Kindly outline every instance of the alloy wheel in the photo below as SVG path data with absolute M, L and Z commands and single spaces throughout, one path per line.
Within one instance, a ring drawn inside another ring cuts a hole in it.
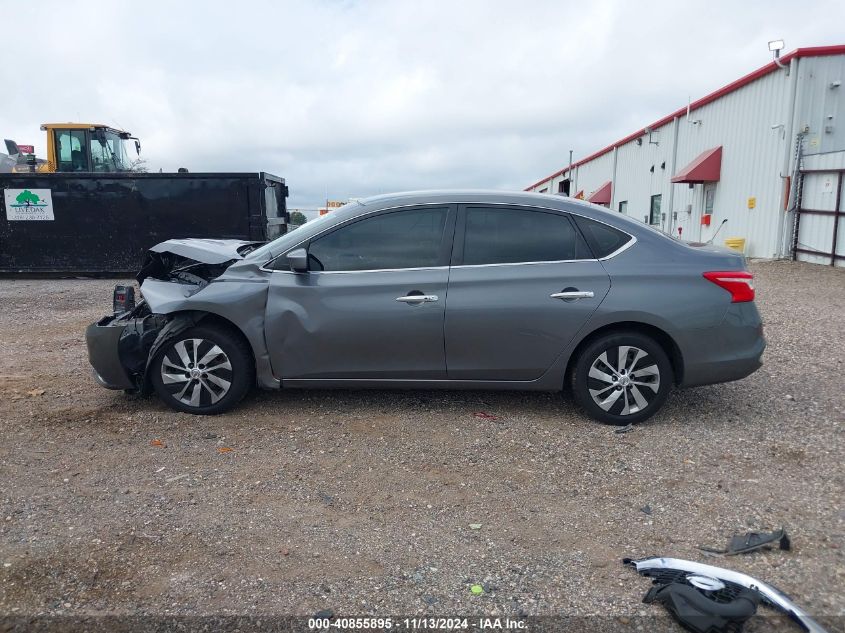
M 660 371 L 655 359 L 642 349 L 634 346 L 620 346 L 609 348 L 600 354 L 591 365 L 588 375 L 588 390 L 595 404 L 605 411 L 614 415 L 630 415 L 644 410 L 658 394 L 660 387 Z
M 222 348 L 212 341 L 200 338 L 191 338 L 179 341 L 170 347 L 162 358 L 161 369 L 161 378 L 163 386 L 174 399 L 190 407 L 200 407 L 217 403 L 228 393 L 232 383 L 232 366 L 230 360 Z

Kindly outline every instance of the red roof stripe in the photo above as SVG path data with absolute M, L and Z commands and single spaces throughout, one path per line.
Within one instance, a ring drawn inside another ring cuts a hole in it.
M 778 69 L 777 65 L 774 61 L 762 67 L 691 103 L 689 109 L 693 111 L 718 99 Z M 845 45 L 824 46 L 799 48 L 779 58 L 782 63 L 787 64 L 794 58 L 827 56 L 845 54 Z M 646 134 L 645 127 L 618 141 L 572 164 L 573 168 L 582 165 L 611 151 L 615 148 Z M 686 114 L 687 107 L 685 106 L 651 124 L 647 127 L 654 130 L 672 121 L 674 117 Z M 571 167 L 567 166 L 527 187 L 526 191 L 530 190 L 539 185 L 566 172 Z

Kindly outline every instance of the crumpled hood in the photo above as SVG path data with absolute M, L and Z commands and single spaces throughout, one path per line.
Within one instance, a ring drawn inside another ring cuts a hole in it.
M 170 253 L 199 262 L 209 264 L 220 264 L 244 258 L 237 250 L 247 246 L 258 246 L 264 242 L 254 242 L 231 239 L 171 239 L 152 246 L 149 250 L 156 253 Z

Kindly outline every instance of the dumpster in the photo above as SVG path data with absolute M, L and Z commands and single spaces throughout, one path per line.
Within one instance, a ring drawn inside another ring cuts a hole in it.
M 65 274 L 120 274 L 137 272 L 146 251 L 155 244 L 171 238 L 226 238 L 260 242 L 273 239 L 286 231 L 288 218 L 286 207 L 287 187 L 283 179 L 264 172 L 242 173 L 130 173 L 40 173 L 0 174 L 0 273 Z

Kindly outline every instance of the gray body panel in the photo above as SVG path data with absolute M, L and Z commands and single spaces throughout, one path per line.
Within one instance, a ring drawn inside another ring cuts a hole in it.
M 267 310 L 266 339 L 273 367 L 286 379 L 340 378 L 359 379 L 446 379 L 446 364 L 443 345 L 443 328 L 449 270 L 445 267 L 425 269 L 338 273 L 322 272 L 301 274 L 278 271 L 272 273 Z M 437 296 L 437 301 L 411 305 L 395 300 L 413 292 Z
M 744 270 L 743 256 L 715 247 L 694 248 L 658 233 L 643 224 L 600 207 L 562 197 L 535 194 L 494 192 L 422 192 L 373 198 L 348 205 L 242 257 L 234 250 L 241 244 L 182 241 L 159 245 L 157 252 L 168 251 L 211 264 L 237 259 L 223 274 L 204 286 L 147 278 L 140 288 L 153 311 L 158 314 L 209 313 L 226 320 L 243 333 L 255 355 L 258 385 L 266 388 L 293 387 L 479 388 L 561 390 L 571 355 L 586 337 L 604 327 L 633 323 L 660 329 L 677 347 L 680 365 L 676 378 L 684 386 L 738 379 L 757 369 L 765 343 L 759 316 L 753 303 L 732 304 L 730 294 L 702 277 L 704 270 Z M 478 266 L 441 266 L 380 272 L 294 272 L 283 269 L 284 255 L 336 227 L 382 211 L 422 205 L 458 205 L 473 202 L 542 209 L 579 215 L 617 228 L 636 238 L 620 251 L 600 260 Z M 567 302 L 548 295 L 569 288 L 594 291 L 594 296 Z M 413 290 L 438 297 L 436 301 L 415 305 L 395 301 Z
M 450 274 L 445 327 L 445 343 L 448 378 L 459 380 L 504 380 L 529 381 L 537 379 L 546 372 L 601 303 L 610 287 L 609 277 L 600 262 L 585 260 L 568 262 L 453 267 Z M 595 297 L 566 301 L 549 296 L 568 288 L 593 291 Z

